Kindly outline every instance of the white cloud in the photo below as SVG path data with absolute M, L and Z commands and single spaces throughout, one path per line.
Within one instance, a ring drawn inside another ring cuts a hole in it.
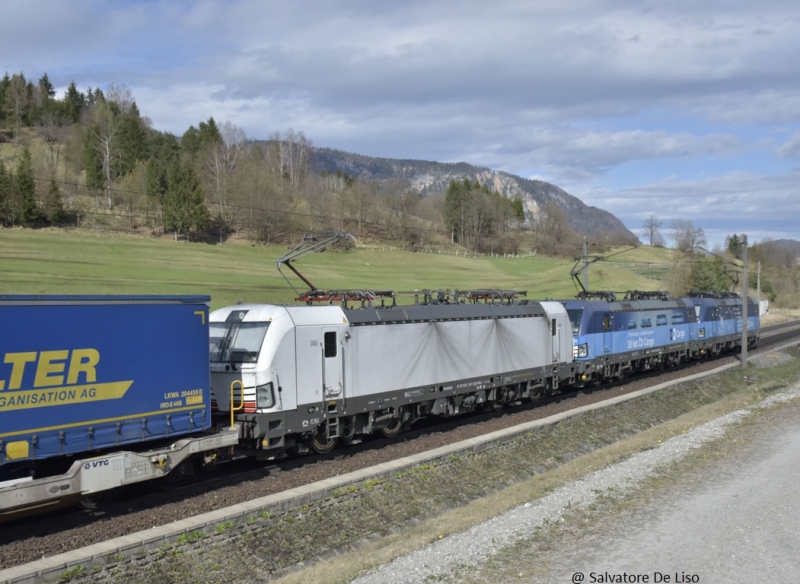
M 621 164 L 627 161 L 666 158 L 674 158 L 735 152 L 740 146 L 740 140 L 732 136 L 720 135 L 697 136 L 684 132 L 675 134 L 662 130 L 655 131 L 633 130 L 625 131 L 587 132 L 566 128 L 555 131 L 546 130 L 538 134 L 534 142 L 542 151 L 541 161 L 546 166 L 568 167 L 575 166 L 590 170 L 600 170 Z
M 787 158 L 800 158 L 800 130 L 797 130 L 778 148 L 776 152 L 779 156 Z
M 667 180 L 627 189 L 586 191 L 579 195 L 588 205 L 602 203 L 602 207 L 619 217 L 630 230 L 639 231 L 648 215 L 655 215 L 668 227 L 672 219 L 687 219 L 705 230 L 711 244 L 724 242 L 724 237 L 733 233 L 747 233 L 751 241 L 786 238 L 800 240 L 800 225 L 796 222 L 800 212 L 800 171 L 777 175 L 760 175 L 749 173 L 731 172 L 724 175 L 694 180 Z
M 643 201 L 666 213 L 679 208 L 697 218 L 731 217 L 727 208 L 749 204 L 746 194 L 736 189 L 737 179 L 768 198 L 770 209 L 749 205 L 753 217 L 768 216 L 778 204 L 795 211 L 793 200 L 781 197 L 790 162 L 800 157 L 800 79 L 795 70 L 800 48 L 800 5 L 790 0 L 724 0 L 657 2 L 596 0 L 558 1 L 503 0 L 377 2 L 370 0 L 246 0 L 185 2 L 150 0 L 109 3 L 98 0 L 4 2 L 0 33 L 0 51 L 10 74 L 21 70 L 34 81 L 45 71 L 59 88 L 74 80 L 81 89 L 121 82 L 131 87 L 141 111 L 160 129 L 178 134 L 210 116 L 235 123 L 256 140 L 292 126 L 318 144 L 376 156 L 467 162 L 520 174 L 544 175 L 600 208 L 622 215 Z M 644 187 L 611 189 L 609 173 L 618 175 L 633 165 L 650 168 L 623 182 Z M 638 215 L 628 225 L 639 228 Z

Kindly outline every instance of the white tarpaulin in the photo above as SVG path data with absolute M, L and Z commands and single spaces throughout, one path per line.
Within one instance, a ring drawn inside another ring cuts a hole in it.
M 535 317 L 394 324 L 352 327 L 350 340 L 346 346 L 347 392 L 352 397 L 422 386 L 436 386 L 455 380 L 490 376 L 548 365 L 547 358 L 550 354 L 551 334 L 547 317 Z

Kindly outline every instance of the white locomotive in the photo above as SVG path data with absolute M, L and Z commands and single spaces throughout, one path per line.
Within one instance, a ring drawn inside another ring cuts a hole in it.
M 558 388 L 560 381 L 572 379 L 573 340 L 567 310 L 558 302 L 530 302 L 517 304 L 430 304 L 349 310 L 336 306 L 313 306 L 237 305 L 214 311 L 210 316 L 212 410 L 227 417 L 232 413 L 241 430 L 240 447 L 245 454 L 268 458 L 293 449 L 327 452 L 341 439 L 352 443 L 378 429 L 390 437 L 418 419 L 432 415 L 449 416 L 539 396 Z

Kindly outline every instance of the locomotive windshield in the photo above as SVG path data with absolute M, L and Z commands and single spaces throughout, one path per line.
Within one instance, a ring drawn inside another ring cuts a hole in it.
M 209 333 L 210 347 L 210 363 L 252 363 L 256 362 L 269 322 L 238 322 L 236 323 L 210 323 Z
M 583 309 L 568 309 L 567 312 L 571 323 L 573 335 L 577 335 L 580 331 L 581 320 L 582 320 Z

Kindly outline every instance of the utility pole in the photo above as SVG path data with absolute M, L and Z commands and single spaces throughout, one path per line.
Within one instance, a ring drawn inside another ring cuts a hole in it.
M 588 267 L 587 244 L 587 236 L 584 236 L 583 241 L 583 267 L 584 289 L 587 293 L 589 291 L 588 280 Z
M 747 249 L 748 247 L 746 234 L 743 234 L 743 295 L 742 318 L 742 338 L 741 361 L 742 367 L 747 369 L 748 332 L 748 282 L 747 259 Z
M 761 261 L 757 262 L 757 301 L 759 309 L 759 315 L 760 317 L 761 299 L 761 294 L 760 275 L 761 267 L 760 262 Z

